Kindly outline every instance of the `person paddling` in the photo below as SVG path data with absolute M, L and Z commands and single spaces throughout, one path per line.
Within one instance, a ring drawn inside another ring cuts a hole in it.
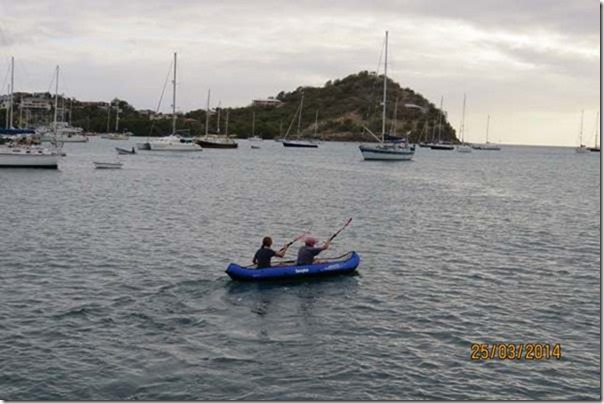
M 331 239 L 325 242 L 322 247 L 315 247 L 317 239 L 311 236 L 305 239 L 305 245 L 301 247 L 298 252 L 297 262 L 296 265 L 311 265 L 314 261 L 314 257 L 320 253 L 328 248 L 331 242 Z
M 285 246 L 278 251 L 271 250 L 272 241 L 271 237 L 267 236 L 263 238 L 261 248 L 257 250 L 255 254 L 253 259 L 253 263 L 257 265 L 257 269 L 267 268 L 271 267 L 271 259 L 273 256 L 282 257 L 284 256 L 286 252 L 289 245 Z

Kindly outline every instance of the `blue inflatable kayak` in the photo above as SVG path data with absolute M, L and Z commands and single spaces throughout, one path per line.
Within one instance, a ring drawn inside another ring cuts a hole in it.
M 286 280 L 301 278 L 328 276 L 353 273 L 359 265 L 360 257 L 356 252 L 352 251 L 342 256 L 324 261 L 319 259 L 318 262 L 311 265 L 296 266 L 294 261 L 285 262 L 278 266 L 274 266 L 269 268 L 258 269 L 254 266 L 245 267 L 234 263 L 229 264 L 225 272 L 234 280 L 247 281 Z

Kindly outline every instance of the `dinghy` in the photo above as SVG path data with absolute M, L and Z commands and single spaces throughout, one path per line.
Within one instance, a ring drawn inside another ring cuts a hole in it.
M 93 163 L 96 169 L 121 169 L 123 164 L 124 163 L 118 162 L 100 162 L 94 161 Z
M 297 266 L 294 261 L 288 261 L 280 263 L 279 265 L 261 269 L 257 269 L 255 265 L 251 266 L 243 266 L 233 263 L 228 265 L 226 272 L 232 279 L 242 281 L 292 280 L 297 279 L 315 277 L 331 276 L 354 273 L 360 262 L 360 257 L 356 252 L 352 251 L 339 257 L 324 259 L 318 259 L 314 264 L 308 265 Z
M 131 149 L 126 149 L 119 147 L 115 147 L 115 148 L 118 153 L 118 154 L 123 155 L 136 154 L 134 147 Z

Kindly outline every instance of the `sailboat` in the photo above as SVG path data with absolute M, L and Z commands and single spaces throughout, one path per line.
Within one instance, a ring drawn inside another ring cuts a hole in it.
M 489 142 L 489 131 L 490 115 L 487 116 L 486 135 L 486 143 L 482 144 L 477 143 L 471 145 L 473 149 L 480 150 L 498 151 L 502 148 L 497 144 Z
M 31 131 L 12 129 L 12 104 L 14 89 L 14 58 L 11 58 L 11 81 L 10 104 L 9 108 L 10 114 L 7 124 L 8 127 L 6 132 L 18 134 L 9 139 L 8 143 L 0 145 L 0 168 L 26 168 L 57 169 L 61 153 L 56 147 L 49 148 L 38 145 L 32 144 Z M 56 68 L 56 82 L 54 120 L 55 136 L 57 125 L 58 90 L 59 70 L 59 65 Z
M 444 115 L 443 105 L 444 97 L 441 96 L 440 108 L 440 112 L 438 116 L 438 119 L 434 126 L 433 125 L 432 142 L 427 146 L 434 150 L 454 150 L 454 146 L 451 144 L 442 142 L 441 138 L 442 126 L 442 122 Z M 435 143 L 435 132 L 438 127 L 438 139 Z
M 584 112 L 582 109 L 581 114 L 581 120 L 579 134 L 579 141 L 580 145 L 575 149 L 577 153 L 585 153 L 589 151 L 589 150 L 585 145 L 584 146 L 582 142 L 583 122 Z
M 464 94 L 463 103 L 462 114 L 462 118 L 460 126 L 460 131 L 459 131 L 461 139 L 461 144 L 457 145 L 457 151 L 459 152 L 468 153 L 472 151 L 472 149 L 469 145 L 464 142 L 465 126 L 465 118 L 466 98 L 466 94 Z
M 293 123 L 293 119 L 285 136 L 281 141 L 284 147 L 297 148 L 318 148 L 318 144 L 314 142 L 306 140 L 300 139 L 301 120 L 302 112 L 303 107 L 304 93 L 302 93 L 300 105 L 299 106 L 296 115 L 294 115 L 294 120 L 297 115 L 298 119 L 297 132 L 298 140 L 287 140 L 291 127 Z
M 128 140 L 132 133 L 130 132 L 119 132 L 119 112 L 120 114 L 119 102 L 116 106 L 115 131 L 110 133 L 109 124 L 110 115 L 112 107 L 111 102 L 108 107 L 108 113 L 107 132 L 99 136 L 102 138 L 114 140 Z
M 251 111 L 253 112 L 252 121 L 252 136 L 248 138 L 248 141 L 256 142 L 261 141 L 263 141 L 263 138 L 256 135 L 255 134 L 255 111 Z
M 598 145 L 598 135 L 599 117 L 599 110 L 596 116 L 595 138 L 595 144 L 593 148 L 589 148 L 590 151 L 593 152 L 600 152 L 600 148 Z
M 224 135 L 218 134 L 220 131 L 220 109 L 218 109 L 217 120 L 217 134 L 210 134 L 209 133 L 209 124 L 210 102 L 210 90 L 208 90 L 207 103 L 206 114 L 206 118 L 205 135 L 201 137 L 196 138 L 195 141 L 198 145 L 204 148 L 212 148 L 229 149 L 233 149 L 238 147 L 238 143 L 232 139 L 228 137 L 228 133 Z M 219 105 L 220 108 L 220 102 Z
M 202 151 L 202 148 L 197 144 L 176 134 L 176 83 L 177 61 L 177 54 L 175 51 L 174 55 L 173 89 L 172 116 L 172 131 L 170 135 L 154 140 L 148 142 L 148 148 L 152 151 Z
M 358 145 L 364 160 L 377 160 L 402 161 L 411 160 L 415 152 L 415 146 L 409 146 L 406 137 L 404 142 L 398 141 L 390 141 L 386 142 L 386 120 L 387 88 L 387 67 L 388 45 L 388 31 L 385 32 L 385 52 L 384 71 L 383 94 L 383 99 L 382 103 L 383 107 L 382 116 L 382 129 L 381 138 L 372 133 L 368 128 L 364 127 L 370 134 L 378 140 L 379 144 L 363 145 Z

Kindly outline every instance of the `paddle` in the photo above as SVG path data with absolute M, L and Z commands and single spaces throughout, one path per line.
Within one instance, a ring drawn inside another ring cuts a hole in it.
M 292 245 L 297 241 L 301 239 L 306 236 L 309 232 L 310 231 L 305 231 L 300 235 L 290 242 L 284 245 L 279 251 L 283 251 L 290 247 Z
M 336 232 L 327 240 L 327 242 L 331 242 L 334 238 L 350 224 L 352 220 L 352 218 L 349 218 L 345 224 Z

